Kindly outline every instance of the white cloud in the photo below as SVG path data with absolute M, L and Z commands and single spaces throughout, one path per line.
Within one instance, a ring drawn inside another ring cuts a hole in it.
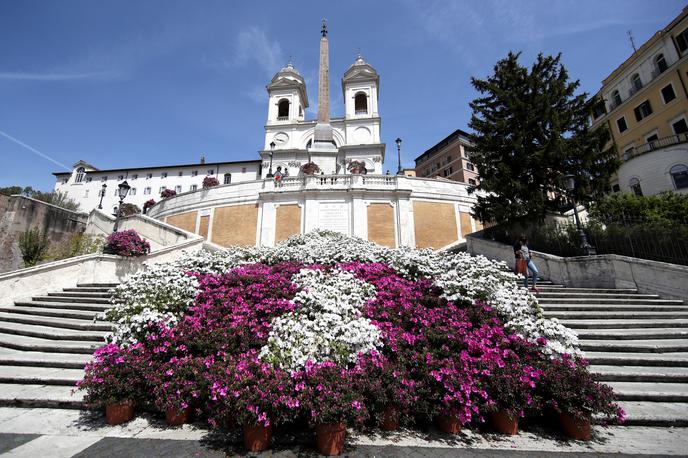
M 247 65 L 251 63 L 257 65 L 266 75 L 271 76 L 285 63 L 282 50 L 280 44 L 276 41 L 270 40 L 266 33 L 257 27 L 253 26 L 239 33 L 235 45 L 234 65 L 239 66 Z

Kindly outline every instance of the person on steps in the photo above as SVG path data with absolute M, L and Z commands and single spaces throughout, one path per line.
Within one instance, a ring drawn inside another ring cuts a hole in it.
M 523 234 L 518 241 L 513 246 L 516 259 L 517 273 L 524 275 L 524 287 L 528 289 L 528 274 L 530 273 L 532 277 L 532 287 L 531 291 L 538 295 L 539 291 L 536 286 L 539 272 L 532 258 L 531 250 L 528 246 L 528 238 Z M 522 267 L 519 270 L 519 261 Z

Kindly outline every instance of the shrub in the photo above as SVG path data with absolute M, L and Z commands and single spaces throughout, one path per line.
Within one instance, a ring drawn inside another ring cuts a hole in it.
M 166 199 L 174 196 L 177 194 L 175 190 L 171 189 L 164 189 L 160 194 L 161 199 Z
M 51 260 L 56 260 L 65 259 L 73 257 L 102 252 L 105 242 L 105 238 L 100 235 L 95 236 L 81 233 L 71 235 L 65 240 L 57 244 L 53 244 L 50 249 L 47 258 Z
M 60 191 L 45 192 L 39 191 L 31 191 L 28 195 L 29 197 L 72 211 L 78 211 L 81 205 L 76 201 L 70 198 L 67 194 Z
M 100 405 L 125 401 L 144 402 L 150 388 L 146 383 L 144 376 L 146 367 L 143 356 L 143 347 L 139 345 L 133 345 L 126 348 L 111 344 L 96 350 L 93 361 L 86 364 L 84 378 L 76 383 L 78 387 L 87 391 L 84 402 Z
M 120 216 L 123 217 L 129 216 L 141 213 L 141 209 L 136 205 L 131 203 L 123 203 L 120 208 Z
M 143 209 L 143 213 L 146 214 L 149 209 L 156 204 L 156 201 L 154 199 L 150 199 L 144 203 Z
M 154 405 L 161 411 L 173 410 L 179 412 L 188 408 L 199 407 L 199 401 L 207 397 L 207 384 L 205 374 L 205 359 L 186 355 L 181 357 L 174 356 L 161 364 L 152 366 L 153 370 L 148 370 L 148 382 L 153 388 Z
M 130 230 L 119 231 L 111 234 L 107 237 L 104 249 L 104 253 L 109 254 L 113 254 L 126 257 L 141 256 L 148 254 L 150 251 L 150 244 L 141 238 L 135 230 L 129 229 Z
M 219 185 L 219 183 L 218 179 L 212 176 L 206 176 L 203 181 L 202 184 L 202 188 L 204 189 L 208 189 Z
M 590 208 L 590 214 L 591 218 L 604 224 L 619 223 L 626 221 L 631 225 L 640 221 L 670 224 L 688 224 L 688 194 L 682 194 L 671 192 L 666 192 L 657 195 L 647 196 L 637 196 L 625 193 L 612 195 L 593 203 Z
M 35 265 L 39 262 L 44 259 L 48 251 L 50 243 L 47 238 L 45 233 L 43 233 L 37 228 L 30 229 L 22 233 L 19 238 L 19 245 L 25 267 L 30 267 Z

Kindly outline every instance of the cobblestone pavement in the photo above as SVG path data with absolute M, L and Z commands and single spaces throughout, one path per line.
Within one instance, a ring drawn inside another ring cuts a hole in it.
M 108 426 L 100 413 L 60 409 L 0 408 L 0 455 L 9 457 L 52 458 L 93 457 L 206 457 L 245 456 L 239 431 L 229 433 L 209 431 L 203 424 L 184 425 L 177 428 L 167 427 L 161 419 L 143 415 L 124 425 Z M 688 456 L 688 428 L 615 427 L 597 428 L 594 440 L 589 443 L 563 440 L 557 431 L 541 427 L 528 427 L 516 436 L 504 436 L 484 431 L 467 430 L 456 436 L 448 436 L 429 427 L 425 430 L 406 430 L 392 433 L 370 432 L 348 434 L 344 456 L 380 458 L 463 457 L 612 457 L 665 456 Z M 279 428 L 275 433 L 271 450 L 258 455 L 262 457 L 317 457 L 312 431 L 307 428 Z

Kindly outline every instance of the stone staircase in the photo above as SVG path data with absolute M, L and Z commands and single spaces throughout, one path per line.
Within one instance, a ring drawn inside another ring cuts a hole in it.
M 613 387 L 620 403 L 626 412 L 628 425 L 688 426 L 688 306 L 680 300 L 661 299 L 658 295 L 640 294 L 633 289 L 568 288 L 545 281 L 538 283 L 538 299 L 546 317 L 557 318 L 565 325 L 578 333 L 581 348 L 598 378 Z
M 14 305 L 0 306 L 0 406 L 24 406 L 78 408 L 82 407 L 83 393 L 72 393 L 76 382 L 82 378 L 84 365 L 90 358 L 95 349 L 104 344 L 104 337 L 111 328 L 110 323 L 97 320 L 97 315 L 109 308 L 110 289 L 117 284 L 80 284 L 73 288 L 66 288 L 61 292 L 49 293 L 44 296 L 35 296 L 29 301 L 16 301 Z

